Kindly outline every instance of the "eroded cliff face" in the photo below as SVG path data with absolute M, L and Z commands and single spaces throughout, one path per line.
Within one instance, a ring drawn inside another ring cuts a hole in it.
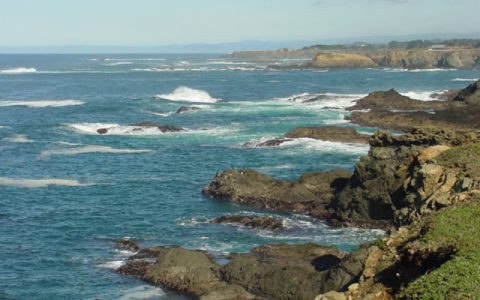
M 470 69 L 480 67 L 480 50 L 444 50 L 440 51 L 422 50 L 386 50 L 384 51 L 357 53 L 323 52 L 317 54 L 309 65 L 310 67 L 321 68 L 391 68 L 414 69 L 451 68 L 460 69 Z

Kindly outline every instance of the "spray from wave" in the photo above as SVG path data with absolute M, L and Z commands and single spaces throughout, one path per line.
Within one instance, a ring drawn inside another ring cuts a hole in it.
M 182 86 L 175 89 L 172 93 L 166 94 L 160 94 L 155 97 L 158 98 L 171 101 L 193 102 L 198 103 L 214 103 L 222 99 L 220 99 L 211 97 L 208 92 L 201 90 L 194 89 Z

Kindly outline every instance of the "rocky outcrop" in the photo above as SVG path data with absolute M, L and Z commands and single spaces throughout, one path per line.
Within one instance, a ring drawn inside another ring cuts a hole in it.
M 372 93 L 367 97 L 358 101 L 354 107 L 350 110 L 367 108 L 372 110 L 367 112 L 353 111 L 350 117 L 350 121 L 359 125 L 377 127 L 385 129 L 393 129 L 407 132 L 416 127 L 433 127 L 451 130 L 464 131 L 475 130 L 480 128 L 480 93 L 477 88 L 480 83 L 477 82 L 459 91 L 452 91 L 444 94 L 443 97 L 448 101 L 417 101 L 403 97 L 392 91 Z M 424 111 L 427 109 L 431 111 Z
M 119 239 L 121 240 L 117 240 L 115 244 L 117 249 L 124 250 L 132 251 L 135 252 L 139 250 L 140 248 L 136 242 L 132 240 L 128 239 Z
M 259 142 L 248 142 L 243 145 L 251 148 L 251 146 L 258 147 L 273 147 L 278 146 L 286 142 L 289 142 L 299 138 L 308 138 L 332 142 L 349 143 L 367 144 L 370 137 L 370 135 L 362 134 L 358 133 L 355 128 L 331 126 L 324 126 L 320 127 L 299 127 L 287 133 L 282 137 L 258 143 Z
M 226 216 L 222 216 L 214 219 L 210 223 L 221 224 L 235 224 L 253 228 L 257 229 L 270 230 L 274 230 L 283 229 L 283 224 L 281 220 L 273 217 L 267 216 L 258 216 L 236 215 L 228 215 Z
M 336 170 L 327 172 L 311 173 L 304 174 L 295 182 L 275 179 L 269 176 L 250 169 L 229 169 L 217 175 L 211 183 L 203 189 L 202 193 L 207 196 L 231 201 L 255 207 L 291 212 L 308 214 L 315 217 L 326 218 L 332 213 L 327 205 L 331 202 L 336 192 L 342 189 L 351 175 L 350 173 L 342 170 Z
M 142 249 L 139 253 L 129 258 L 124 266 L 120 267 L 117 271 L 121 274 L 135 276 L 150 283 L 160 285 L 176 291 L 182 292 L 199 299 L 277 299 L 281 300 L 300 299 L 313 299 L 316 295 L 333 290 L 341 290 L 358 279 L 362 272 L 368 252 L 364 249 L 352 254 L 346 254 L 330 247 L 324 247 L 313 244 L 295 245 L 278 244 L 280 245 L 267 245 L 252 249 L 250 253 L 230 255 L 230 262 L 223 266 L 213 261 L 207 253 L 201 251 L 189 250 L 176 247 L 158 247 Z
M 355 105 L 347 108 L 347 110 L 353 111 L 354 110 L 406 110 L 408 111 L 419 110 L 445 109 L 448 105 L 448 102 L 444 101 L 419 101 L 402 95 L 393 89 L 390 90 L 374 92 L 363 98 L 356 101 Z
M 317 54 L 311 63 L 310 67 L 319 68 L 373 68 L 378 66 L 371 58 L 363 54 L 351 53 L 328 53 L 322 52 Z
M 293 130 L 284 135 L 287 138 L 310 138 L 315 139 L 335 142 L 350 143 L 367 143 L 371 135 L 362 134 L 358 133 L 355 128 L 340 127 L 332 126 L 327 126 L 323 127 L 300 127 Z
M 396 224 L 403 224 L 411 221 L 427 211 L 438 209 L 450 201 L 449 197 L 455 193 L 455 188 L 460 182 L 457 177 L 458 171 L 446 168 L 433 163 L 437 156 L 448 150 L 450 146 L 467 145 L 479 141 L 480 132 L 458 133 L 437 129 L 421 130 L 417 129 L 406 135 L 400 136 L 394 136 L 385 132 L 376 133 L 370 142 L 371 148 L 368 156 L 364 157 L 357 163 L 354 173 L 345 189 L 341 191 L 335 199 L 336 216 L 341 222 L 353 224 L 384 222 Z

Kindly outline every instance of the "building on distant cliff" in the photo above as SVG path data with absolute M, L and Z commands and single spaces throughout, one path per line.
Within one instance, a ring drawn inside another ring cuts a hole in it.
M 437 45 L 433 45 L 428 48 L 429 51 L 440 50 L 446 50 L 447 48 L 447 46 L 443 44 L 435 44 Z

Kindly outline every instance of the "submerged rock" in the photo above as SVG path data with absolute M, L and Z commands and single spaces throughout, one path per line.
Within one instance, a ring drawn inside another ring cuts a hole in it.
M 194 106 L 186 107 L 188 106 L 183 106 L 179 108 L 176 112 L 176 114 L 182 114 L 202 109 L 199 107 Z
M 283 224 L 281 220 L 273 217 L 267 216 L 257 216 L 235 215 L 231 215 L 227 216 L 222 216 L 214 219 L 210 222 L 217 224 L 237 224 L 258 229 L 262 229 L 273 230 L 283 229 Z
M 248 205 L 254 207 L 308 214 L 316 217 L 327 218 L 331 212 L 328 207 L 334 196 L 335 192 L 343 188 L 351 174 L 342 170 L 336 170 L 327 172 L 311 173 L 304 174 L 298 181 L 294 182 L 283 180 L 278 180 L 266 175 L 253 170 L 247 169 L 236 170 L 234 169 L 229 169 L 217 175 L 211 183 L 201 191 L 204 195 L 220 199 L 224 199 Z
M 134 127 L 130 130 L 134 132 L 143 131 L 144 129 L 155 128 L 156 128 L 163 133 L 172 132 L 178 132 L 185 131 L 185 129 L 183 128 L 172 125 L 164 125 L 154 122 L 142 122 L 140 123 L 130 124 L 129 126 Z M 103 134 L 107 134 L 111 128 L 101 128 L 97 130 L 97 133 L 103 135 Z
M 132 240 L 126 239 L 119 239 L 121 240 L 117 240 L 115 244 L 117 249 L 123 250 L 127 250 L 135 252 L 139 250 L 140 248 L 136 242 Z

